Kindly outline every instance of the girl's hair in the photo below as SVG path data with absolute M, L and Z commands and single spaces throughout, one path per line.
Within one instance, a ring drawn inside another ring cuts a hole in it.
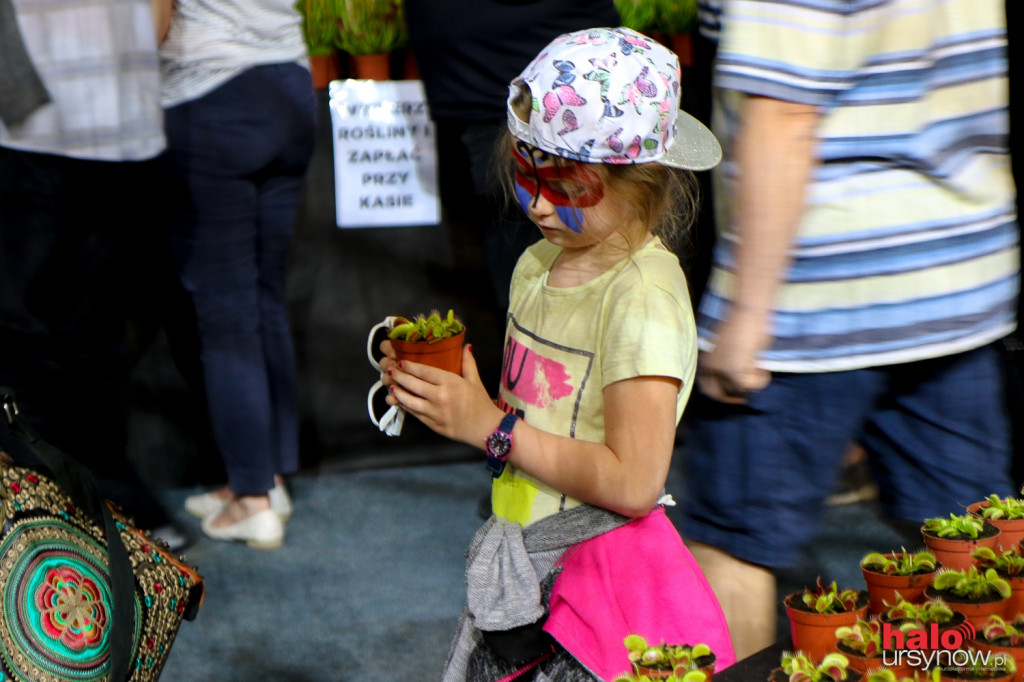
M 692 171 L 674 168 L 655 162 L 636 164 L 585 163 L 586 167 L 596 173 L 606 187 L 606 195 L 614 198 L 629 218 L 634 218 L 652 233 L 660 237 L 670 249 L 679 248 L 696 218 L 699 208 L 699 186 Z M 508 202 L 513 204 L 515 195 L 514 164 L 512 150 L 518 139 L 509 132 L 501 138 L 495 153 L 497 169 Z M 509 104 L 513 112 L 523 120 L 529 120 L 532 104 L 532 96 L 528 88 L 520 84 L 518 91 Z M 557 168 L 564 168 L 580 162 L 553 156 Z

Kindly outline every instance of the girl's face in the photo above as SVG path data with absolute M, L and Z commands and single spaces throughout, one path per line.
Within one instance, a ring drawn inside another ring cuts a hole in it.
M 565 247 L 587 246 L 602 240 L 616 230 L 617 223 L 611 219 L 608 202 L 603 202 L 605 187 L 597 173 L 580 162 L 560 167 L 555 164 L 555 157 L 523 143 L 518 143 L 512 148 L 516 165 L 515 174 L 517 198 L 524 211 L 549 241 Z

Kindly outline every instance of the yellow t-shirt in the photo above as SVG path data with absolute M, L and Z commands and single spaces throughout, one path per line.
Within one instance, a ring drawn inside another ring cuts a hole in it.
M 667 376 L 681 380 L 676 415 L 678 422 L 691 390 L 696 366 L 696 332 L 686 282 L 677 258 L 657 238 L 594 279 L 578 287 L 556 288 L 547 286 L 547 275 L 561 248 L 542 240 L 531 246 L 519 260 L 512 280 L 498 403 L 507 411 L 513 411 L 533 426 L 554 434 L 600 443 L 605 442 L 603 389 L 614 382 L 642 376 Z M 492 486 L 492 508 L 497 517 L 525 525 L 580 504 L 509 464 Z

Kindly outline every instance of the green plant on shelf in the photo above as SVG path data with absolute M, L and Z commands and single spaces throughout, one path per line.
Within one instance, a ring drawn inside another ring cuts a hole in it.
M 685 34 L 694 27 L 697 16 L 697 0 L 615 0 L 615 5 L 619 13 L 622 25 L 643 33 Z
M 1009 520 L 1024 518 L 1024 499 L 1008 497 L 1000 497 L 994 493 L 985 498 L 989 505 L 981 507 L 978 511 L 985 519 Z M 1021 488 L 1021 494 L 1024 495 L 1024 488 Z
M 1021 554 L 1018 546 L 1014 546 L 1008 549 L 1002 549 L 998 552 L 988 547 L 980 547 L 971 555 L 977 565 L 982 568 L 993 568 L 1002 576 L 1012 577 L 1024 575 L 1024 558 Z
M 336 51 L 337 35 L 337 21 L 334 13 L 332 0 L 298 0 L 296 7 L 302 17 L 303 34 L 309 56 L 316 56 L 329 55 Z
M 801 652 L 787 652 L 782 652 L 781 661 L 781 669 L 789 682 L 840 682 L 847 679 L 849 675 L 849 659 L 842 654 L 833 652 L 825 655 L 820 663 L 816 664 L 811 658 Z
M 985 525 L 984 520 L 968 514 L 960 515 L 951 513 L 948 519 L 940 517 L 925 519 L 922 530 L 941 538 L 964 538 L 977 539 L 984 529 Z
M 948 623 L 954 618 L 955 612 L 944 600 L 940 599 L 929 600 L 919 604 L 906 601 L 897 592 L 895 601 L 891 604 L 887 601 L 882 600 L 885 608 L 881 616 L 890 621 L 913 621 L 924 625 L 935 623 L 940 625 Z
M 337 48 L 354 55 L 366 55 L 387 53 L 406 46 L 408 42 L 408 33 L 405 21 L 404 5 L 402 0 L 334 0 L 337 23 Z
M 1024 624 L 1019 621 L 1008 622 L 1000 616 L 992 614 L 981 628 L 981 635 L 986 641 L 1006 646 L 1024 646 Z
M 854 589 L 847 589 L 839 590 L 836 581 L 832 581 L 828 586 L 823 585 L 819 576 L 815 589 L 805 588 L 801 595 L 802 602 L 811 611 L 819 613 L 839 613 L 853 611 L 860 607 L 863 600 L 863 595 L 861 591 Z
M 860 565 L 867 570 L 882 574 L 906 576 L 929 573 L 935 570 L 937 566 L 937 560 L 934 554 L 924 551 L 913 553 L 908 552 L 902 547 L 900 552 L 887 555 L 875 552 L 869 553 L 862 558 Z
M 972 566 L 965 570 L 940 569 L 936 575 L 933 584 L 935 590 L 948 595 L 954 595 L 970 600 L 974 600 L 988 597 L 1009 598 L 1012 592 L 1009 582 L 1003 578 L 992 568 L 986 569 L 982 574 L 976 566 Z

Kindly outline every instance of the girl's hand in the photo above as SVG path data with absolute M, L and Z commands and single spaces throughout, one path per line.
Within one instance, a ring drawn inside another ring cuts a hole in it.
M 423 364 L 406 361 L 397 362 L 388 342 L 384 342 L 381 349 L 388 357 L 380 363 L 385 372 L 384 383 L 392 390 L 386 401 L 391 405 L 399 405 L 437 433 L 453 439 L 482 449 L 486 438 L 491 434 L 505 414 L 494 404 L 482 382 L 470 346 L 463 346 L 462 376 Z

